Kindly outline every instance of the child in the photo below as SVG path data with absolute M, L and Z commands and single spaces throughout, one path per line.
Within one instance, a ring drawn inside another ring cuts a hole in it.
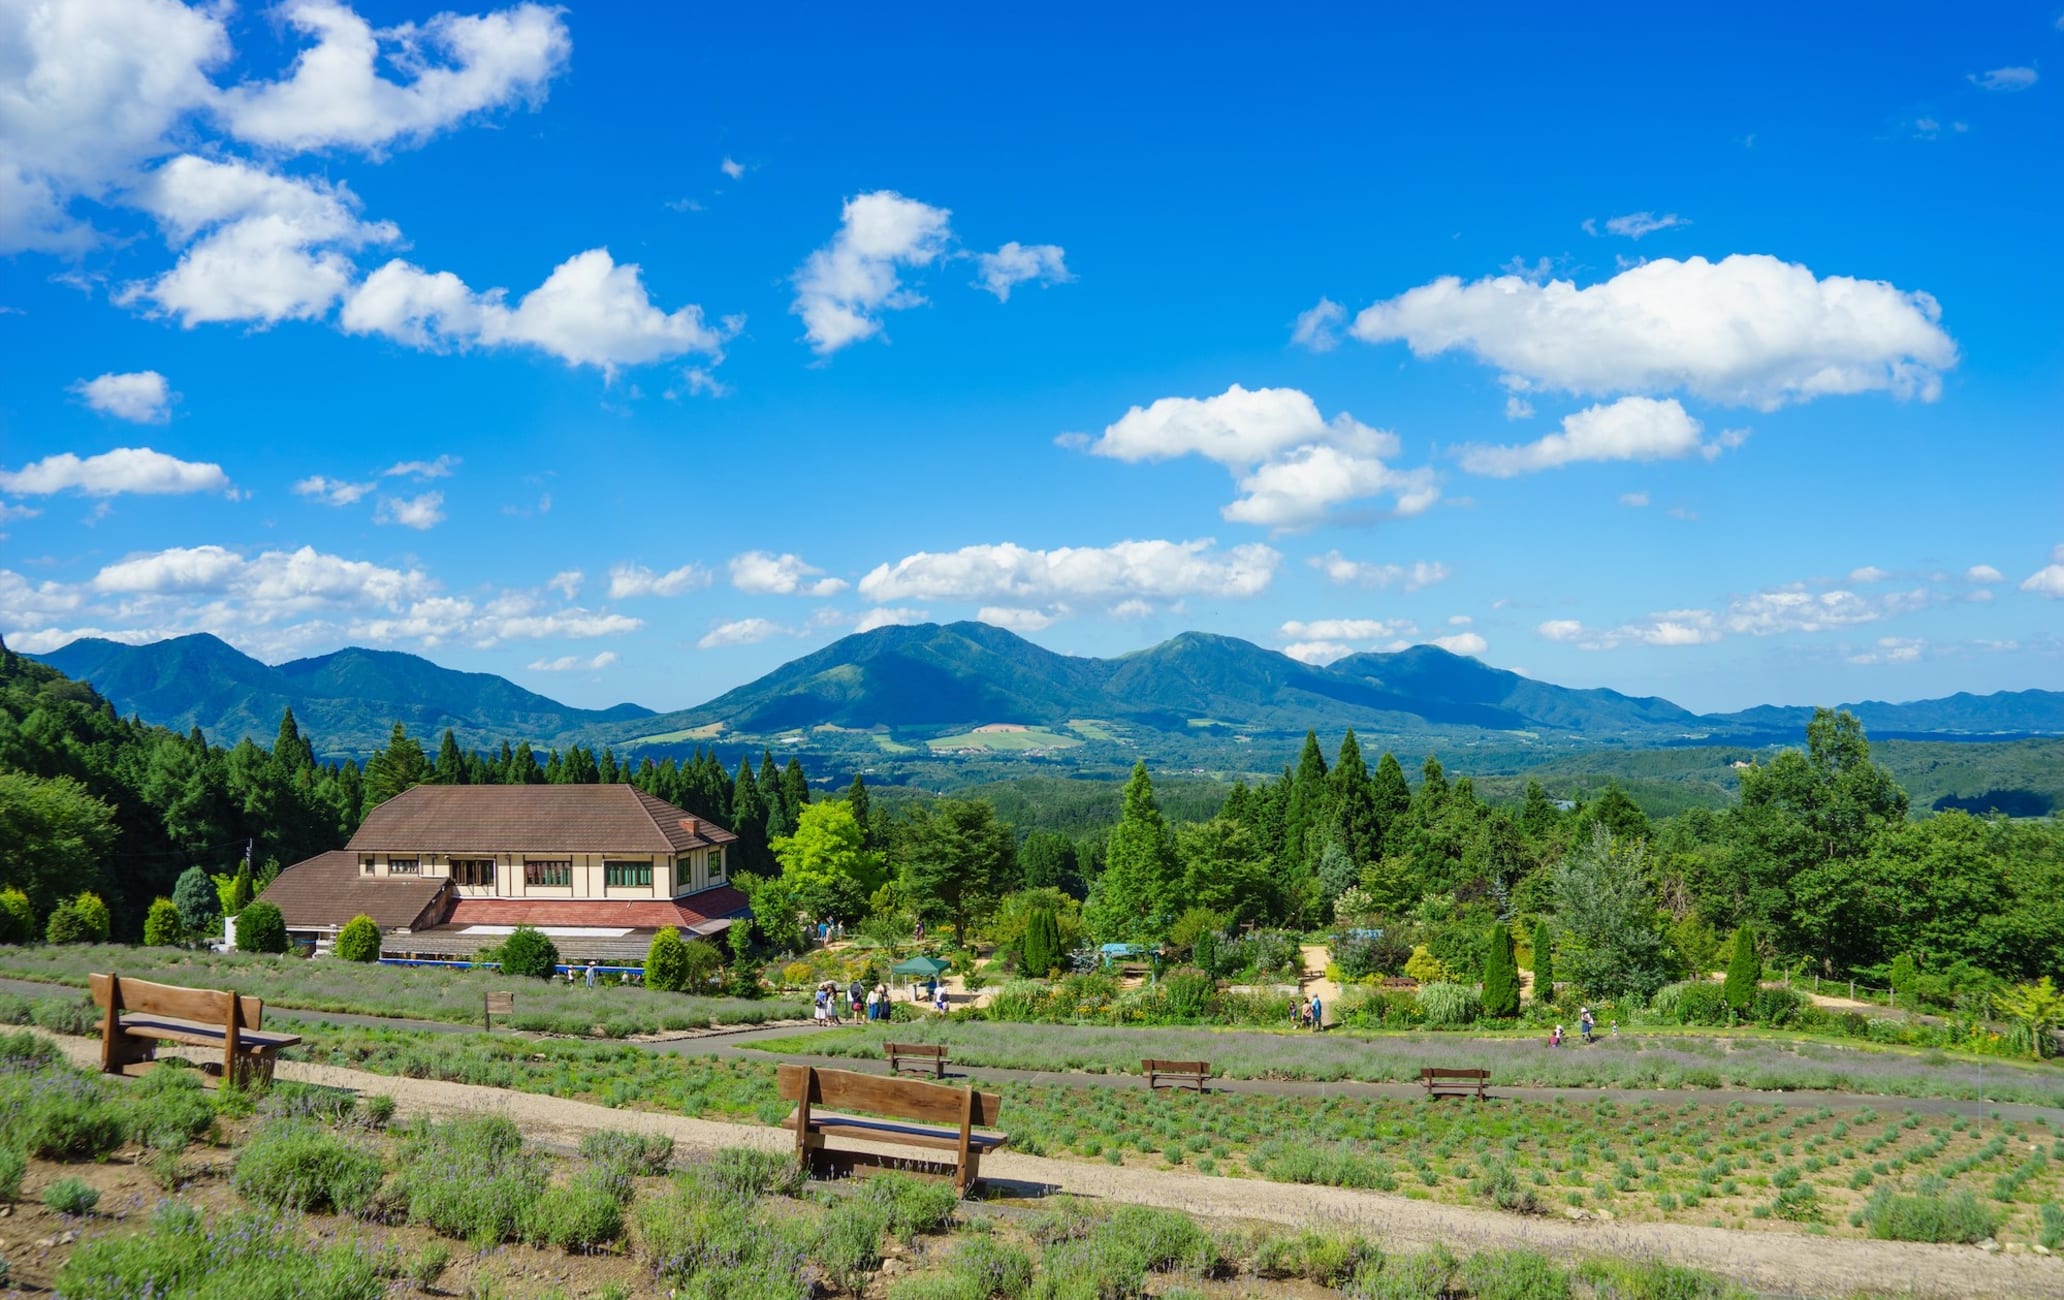
M 1564 1034 L 1564 1030 L 1562 1024 L 1557 1024 L 1554 1028 L 1549 1041 L 1550 1046 L 1559 1048 L 1562 1044 Z
M 934 1010 L 939 1013 L 946 1013 L 949 1009 L 949 1000 L 947 990 L 941 985 L 936 987 L 934 997 Z

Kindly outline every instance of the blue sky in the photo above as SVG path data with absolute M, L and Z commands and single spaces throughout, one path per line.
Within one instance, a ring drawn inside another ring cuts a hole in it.
M 1314 661 L 1429 640 L 1553 681 L 1664 695 L 1700 709 L 2064 686 L 2064 282 L 2056 248 L 2064 217 L 2064 8 L 2054 5 L 1732 8 L 1724 16 L 1371 15 L 1334 9 L 994 12 L 599 6 L 435 11 L 308 2 L 228 11 L 153 0 L 0 8 L 0 634 L 30 650 L 88 633 L 136 640 L 205 629 L 273 662 L 357 643 L 419 652 L 582 704 L 690 705 L 858 627 L 983 616 L 1066 652 L 1116 654 L 1191 628 L 1234 634 Z

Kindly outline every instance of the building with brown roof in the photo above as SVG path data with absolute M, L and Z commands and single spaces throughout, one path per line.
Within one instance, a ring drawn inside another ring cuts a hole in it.
M 654 932 L 670 925 L 690 937 L 716 935 L 749 910 L 744 895 L 729 883 L 727 855 L 734 833 L 626 784 L 607 785 L 415 786 L 373 809 L 344 848 L 286 869 L 261 896 L 280 905 L 291 934 L 323 944 L 356 914 L 370 915 L 383 929 L 383 955 L 466 958 L 498 943 L 518 925 L 532 925 L 551 935 L 566 961 L 641 961 Z

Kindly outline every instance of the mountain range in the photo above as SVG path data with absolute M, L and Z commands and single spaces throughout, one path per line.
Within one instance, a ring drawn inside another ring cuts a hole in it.
M 962 623 L 887 627 L 845 637 L 695 708 L 662 714 L 629 703 L 602 710 L 571 708 L 491 674 L 458 672 L 411 654 L 356 648 L 269 666 L 204 633 L 136 646 L 87 637 L 36 658 L 93 685 L 121 711 L 232 743 L 246 734 L 268 744 L 287 706 L 328 757 L 362 756 L 384 742 L 394 722 L 433 740 L 448 726 L 472 748 L 517 741 L 655 750 L 708 741 L 742 742 L 808 733 L 815 743 L 849 743 L 879 752 L 1016 738 L 1007 748 L 1064 748 L 1113 741 L 1159 747 L 1353 726 L 1366 736 L 1527 736 L 1577 744 L 1795 741 L 1812 709 L 1764 706 L 1729 714 L 1699 715 L 1660 698 L 1549 684 L 1430 646 L 1354 655 L 1320 668 L 1233 637 L 1190 632 L 1134 653 L 1107 659 L 1062 655 L 988 624 Z M 2064 735 L 2064 691 L 2028 690 L 1904 703 L 1869 701 L 1843 705 L 1877 735 Z

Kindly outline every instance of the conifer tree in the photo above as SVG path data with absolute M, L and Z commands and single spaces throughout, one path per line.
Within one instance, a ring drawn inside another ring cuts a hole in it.
M 465 759 L 457 743 L 453 729 L 447 727 L 441 740 L 431 779 L 434 783 L 442 785 L 459 785 L 467 783 L 467 771 Z
M 287 707 L 284 711 L 272 753 L 273 759 L 286 771 L 293 774 L 313 765 L 312 746 L 301 734 L 291 709 Z
M 177 880 L 172 897 L 188 936 L 203 937 L 217 928 L 216 923 L 223 911 L 220 894 L 204 868 L 196 865 L 187 868 Z
M 763 750 L 763 757 L 756 783 L 765 809 L 765 828 L 768 841 L 792 834 L 795 828 L 797 811 L 789 806 L 779 772 L 769 751 Z
M 1492 925 L 1487 937 L 1482 996 L 1482 1009 L 1485 1017 L 1508 1018 L 1518 1015 L 1520 1003 L 1520 989 L 1509 928 L 1501 923 Z
M 1555 978 L 1551 946 L 1551 936 L 1545 919 L 1536 920 L 1532 938 L 1533 950 L 1532 966 L 1534 977 L 1533 998 L 1536 1003 L 1551 1003 L 1554 999 Z
M 1538 840 L 1544 837 L 1554 826 L 1559 813 L 1554 803 L 1550 801 L 1538 780 L 1529 779 L 1519 819 L 1522 828 L 1530 839 Z
M 870 849 L 878 847 L 873 843 L 873 832 L 870 822 L 869 793 L 861 775 L 857 771 L 846 794 L 846 801 L 862 833 L 862 847 Z
M 1393 753 L 1386 751 L 1381 757 L 1371 781 L 1371 792 L 1383 844 L 1373 856 L 1385 851 L 1395 851 L 1392 839 L 1395 827 L 1410 810 L 1412 793 L 1400 764 Z
M 770 871 L 771 861 L 767 847 L 767 809 L 749 760 L 742 758 L 732 790 L 729 828 L 737 834 L 742 867 L 757 874 Z
M 1380 857 L 1382 846 L 1381 826 L 1376 807 L 1373 783 L 1360 751 L 1356 736 L 1351 728 L 1346 731 L 1331 777 L 1331 840 L 1338 844 L 1352 862 L 1358 865 Z
M 1422 766 L 1422 783 L 1417 794 L 1419 804 L 1429 814 L 1438 809 L 1448 796 L 1449 789 L 1443 768 L 1436 755 L 1429 755 Z
M 1172 836 L 1158 808 L 1144 761 L 1137 761 L 1123 792 L 1120 820 L 1109 836 L 1103 872 L 1092 889 L 1084 915 L 1092 933 L 1106 942 L 1158 937 L 1172 918 L 1180 869 Z
M 785 806 L 791 822 L 799 825 L 803 809 L 811 803 L 808 779 L 798 758 L 791 757 L 781 774 L 780 782 Z
M 1737 930 L 1723 988 L 1723 999 L 1738 1014 L 1746 1013 L 1752 1005 L 1758 989 L 1762 973 L 1762 964 L 1756 948 L 1755 936 L 1749 926 L 1743 925 Z

